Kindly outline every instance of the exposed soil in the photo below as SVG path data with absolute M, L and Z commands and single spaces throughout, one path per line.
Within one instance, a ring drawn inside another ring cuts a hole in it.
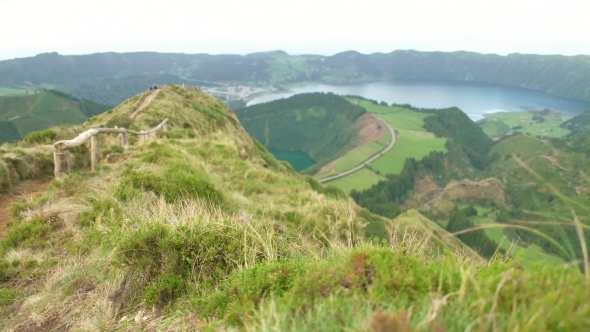
M 443 191 L 437 194 L 435 198 L 434 198 L 425 204 L 430 205 L 442 200 L 448 200 L 453 201 L 458 199 L 467 200 L 479 200 L 484 199 L 490 202 L 494 202 L 498 205 L 505 205 L 509 199 L 505 192 L 503 183 L 499 180 L 495 178 L 490 178 L 477 182 L 466 179 L 459 181 L 452 181 L 445 187 Z
M 51 179 L 45 179 L 41 180 L 24 181 L 20 184 L 9 193 L 4 195 L 0 196 L 0 237 L 3 236 L 6 228 L 6 224 L 10 221 L 10 207 L 12 203 L 24 198 L 32 197 L 36 193 L 44 191 L 47 187 L 51 181 Z
M 159 90 L 154 91 L 156 92 L 151 93 L 143 99 L 142 103 L 140 105 L 136 111 L 131 114 L 131 119 L 135 120 L 135 119 L 139 113 L 151 103 L 156 96 L 158 94 Z
M 369 142 L 374 141 L 380 141 L 386 134 L 388 129 L 374 116 L 367 113 L 358 118 L 355 122 L 356 125 L 359 130 L 359 137 L 356 147 L 361 146 Z

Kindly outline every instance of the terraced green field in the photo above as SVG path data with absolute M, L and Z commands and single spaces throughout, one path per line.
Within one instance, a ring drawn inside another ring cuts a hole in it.
M 424 120 L 429 114 L 417 112 L 408 109 L 397 107 L 380 106 L 364 101 L 360 105 L 390 124 L 395 130 L 397 134 L 396 142 L 393 148 L 388 152 L 371 164 L 373 170 L 382 174 L 396 174 L 402 171 L 406 158 L 414 158 L 419 160 L 426 156 L 432 151 L 446 151 L 445 144 L 447 139 L 441 138 L 436 138 L 433 134 L 428 132 L 423 128 Z
M 418 160 L 426 156 L 432 151 L 446 151 L 445 144 L 447 139 L 437 138 L 423 128 L 424 120 L 429 114 L 417 112 L 404 108 L 375 105 L 369 102 L 361 101 L 359 105 L 367 109 L 367 111 L 374 114 L 391 125 L 397 133 L 396 143 L 393 148 L 371 164 L 369 169 L 365 169 L 329 183 L 349 192 L 353 189 L 361 190 L 369 188 L 387 174 L 396 174 L 402 171 L 406 158 L 414 158 Z M 359 164 L 381 149 L 390 141 L 389 133 L 379 144 L 373 143 L 351 150 L 339 162 L 336 167 L 337 172 L 342 172 Z

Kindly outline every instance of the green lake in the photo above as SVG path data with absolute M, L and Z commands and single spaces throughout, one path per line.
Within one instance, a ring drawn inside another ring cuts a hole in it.
M 291 164 L 294 169 L 299 172 L 315 164 L 315 161 L 308 156 L 308 155 L 301 151 L 295 151 L 273 150 L 269 151 L 274 155 L 276 159 L 286 161 Z

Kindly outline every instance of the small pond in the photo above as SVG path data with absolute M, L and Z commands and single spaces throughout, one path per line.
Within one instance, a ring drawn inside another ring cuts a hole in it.
M 291 164 L 294 169 L 299 172 L 315 164 L 315 161 L 308 156 L 308 155 L 301 151 L 295 151 L 273 150 L 269 151 L 279 160 L 286 161 Z

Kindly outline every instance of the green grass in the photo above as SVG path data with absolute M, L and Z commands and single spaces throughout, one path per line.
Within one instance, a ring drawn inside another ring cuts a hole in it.
M 369 158 L 377 153 L 384 148 L 382 145 L 377 142 L 369 142 L 348 152 L 338 162 L 335 167 L 336 173 L 340 173 L 351 169 L 359 165 Z
M 6 238 L 0 242 L 0 330 L 17 330 L 26 325 L 45 330 L 56 329 L 122 331 L 152 330 L 341 331 L 502 331 L 587 330 L 590 325 L 589 287 L 580 271 L 571 266 L 522 265 L 517 262 L 485 261 L 413 209 L 391 222 L 363 210 L 339 190 L 298 174 L 272 157 L 261 144 L 253 141 L 218 100 L 195 90 L 166 86 L 152 105 L 143 111 L 136 125 L 142 129 L 168 115 L 170 131 L 191 130 L 194 138 L 158 136 L 154 143 L 130 145 L 127 159 L 116 163 L 102 162 L 94 173 L 71 173 L 53 181 L 46 191 L 13 206 Z M 130 110 L 133 100 L 92 121 L 107 121 Z M 376 238 L 367 236 L 365 225 L 370 225 Z
M 381 176 L 366 168 L 364 168 L 354 173 L 336 180 L 328 182 L 329 184 L 337 187 L 348 193 L 354 189 L 358 190 L 362 190 L 367 189 L 381 180 L 386 179 L 382 176 Z
M 424 120 L 429 114 L 421 113 L 398 107 L 393 107 L 379 106 L 363 100 L 360 104 L 370 112 L 378 116 L 392 126 L 398 135 L 394 147 L 388 152 L 371 164 L 372 168 L 382 174 L 398 174 L 403 168 L 406 159 L 413 158 L 419 160 L 426 156 L 432 151 L 441 151 L 446 152 L 445 144 L 447 139 L 441 138 L 437 138 L 423 128 Z
M 330 168 L 330 173 L 322 174 L 322 178 L 349 170 L 359 165 L 385 148 L 391 141 L 391 134 L 388 129 L 383 138 L 377 142 L 375 141 L 368 142 L 361 146 L 357 146 L 335 161 L 334 165 L 325 166 Z
M 3 95 L 24 95 L 26 94 L 28 90 L 24 89 L 20 89 L 5 87 L 0 87 L 0 96 Z
M 536 114 L 532 112 L 500 112 L 496 113 L 483 115 L 486 118 L 478 123 L 488 136 L 498 138 L 507 135 L 510 131 L 515 131 L 533 136 L 562 137 L 570 133 L 568 129 L 561 128 L 559 125 L 571 117 L 554 112 L 550 113 L 542 117 L 546 120 L 543 122 L 534 121 L 532 117 Z M 516 126 L 523 127 L 517 129 Z
M 517 257 L 521 257 L 522 261 L 526 264 L 543 263 L 554 265 L 561 265 L 565 262 L 561 258 L 547 253 L 539 247 L 535 245 L 531 245 L 526 248 L 519 245 L 514 248 L 514 253 Z M 511 248 L 511 241 L 504 235 L 503 228 L 497 227 L 499 228 L 486 228 L 484 229 L 487 236 L 494 241 L 499 244 L 502 249 L 507 250 Z M 479 216 L 473 218 L 474 223 L 478 225 L 489 224 L 500 225 L 492 218 L 481 214 L 481 211 Z

